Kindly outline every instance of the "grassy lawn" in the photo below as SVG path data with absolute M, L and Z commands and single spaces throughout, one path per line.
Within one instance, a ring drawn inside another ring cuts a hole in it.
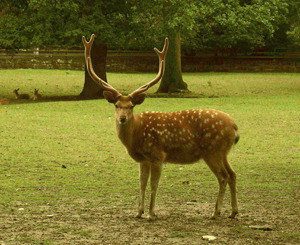
M 300 170 L 299 152 L 300 86 L 300 74 L 244 74 L 200 73 L 183 74 L 191 92 L 180 98 L 161 98 L 154 93 L 158 86 L 149 90 L 149 96 L 142 105 L 135 108 L 137 113 L 148 110 L 168 111 L 201 108 L 214 108 L 228 113 L 235 118 L 241 137 L 240 141 L 230 154 L 230 162 L 238 175 L 237 184 L 240 214 L 236 220 L 226 219 L 230 213 L 229 190 L 225 196 L 222 218 L 215 220 L 209 219 L 214 207 L 218 186 L 214 176 L 203 162 L 191 165 L 165 165 L 158 193 L 157 208 L 158 220 L 150 222 L 146 219 L 135 219 L 139 192 L 138 165 L 128 155 L 115 134 L 113 106 L 104 100 L 72 101 L 58 101 L 57 96 L 77 96 L 82 90 L 84 73 L 79 71 L 32 70 L 0 70 L 0 97 L 10 99 L 10 105 L 0 105 L 0 244 L 205 244 L 202 235 L 213 235 L 217 237 L 216 244 L 295 244 L 299 242 Z M 155 74 L 108 74 L 109 82 L 121 92 L 127 93 L 153 78 Z M 39 101 L 15 101 L 12 90 L 18 87 L 22 93 L 30 93 L 37 87 L 46 99 Z M 255 230 L 250 226 L 268 226 L 272 231 Z M 55 95 L 56 101 L 50 101 Z

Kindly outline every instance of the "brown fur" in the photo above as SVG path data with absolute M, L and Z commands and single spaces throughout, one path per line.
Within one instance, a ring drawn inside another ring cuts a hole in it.
M 118 136 L 126 148 L 130 156 L 136 161 L 140 163 L 140 173 L 141 199 L 138 214 L 140 218 L 144 210 L 144 201 L 146 185 L 151 171 L 151 182 L 152 190 L 150 208 L 150 219 L 155 219 L 154 209 L 156 193 L 162 169 L 162 164 L 168 162 L 178 164 L 187 164 L 194 163 L 203 158 L 217 178 L 219 183 L 219 193 L 216 204 L 215 210 L 212 217 L 215 218 L 219 215 L 227 183 L 229 184 L 231 192 L 232 212 L 230 217 L 234 218 L 238 212 L 236 194 L 236 175 L 227 160 L 227 156 L 231 148 L 237 141 L 239 137 L 236 125 L 231 117 L 227 114 L 223 112 L 211 109 L 195 110 L 187 110 L 183 111 L 166 113 L 158 112 L 146 112 L 139 114 L 133 114 L 133 108 L 134 104 L 132 98 L 128 96 L 120 96 L 114 100 L 110 96 L 106 96 L 109 102 L 115 104 L 116 108 L 116 130 Z
M 93 68 L 90 56 L 90 52 L 94 39 L 94 34 L 92 34 L 89 42 L 83 36 L 83 41 L 85 48 L 86 67 L 93 80 L 105 90 L 103 94 L 107 101 L 114 104 L 116 108 L 116 128 L 118 136 L 132 158 L 136 161 L 140 163 L 140 200 L 137 217 L 141 217 L 144 212 L 145 191 L 149 177 L 151 181 L 151 195 L 149 213 L 149 219 L 155 219 L 155 206 L 156 194 L 162 170 L 162 164 L 166 162 L 183 164 L 194 163 L 203 158 L 218 180 L 219 184 L 219 192 L 216 203 L 214 212 L 212 217 L 216 218 L 220 213 L 227 182 L 230 186 L 232 211 L 230 217 L 234 218 L 238 212 L 236 194 L 236 175 L 227 160 L 227 156 L 233 144 L 237 142 L 239 138 L 237 127 L 230 116 L 222 112 L 210 109 L 200 110 L 190 110 L 178 112 L 165 113 L 157 112 L 147 112 L 136 115 L 133 112 L 133 106 L 143 103 L 146 95 L 144 92 L 156 84 L 161 78 L 163 74 L 165 58 L 168 47 L 168 38 L 165 39 L 165 43 L 162 51 L 155 49 L 159 59 L 159 70 L 157 75 L 153 80 L 134 91 L 127 96 L 122 95 L 110 85 L 97 76 Z
M 38 100 L 42 98 L 42 96 L 39 92 L 39 89 L 35 89 L 32 97 L 30 98 L 33 100 Z
M 15 98 L 18 99 L 30 99 L 30 98 L 29 94 L 20 94 L 18 93 L 19 89 L 20 88 L 13 90 L 14 95 L 15 93 Z

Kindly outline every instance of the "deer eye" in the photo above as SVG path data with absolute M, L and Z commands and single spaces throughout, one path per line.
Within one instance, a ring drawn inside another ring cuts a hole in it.
M 131 109 L 135 108 L 134 107 L 134 105 L 129 108 Z
M 115 108 L 119 108 L 118 105 L 115 104 Z

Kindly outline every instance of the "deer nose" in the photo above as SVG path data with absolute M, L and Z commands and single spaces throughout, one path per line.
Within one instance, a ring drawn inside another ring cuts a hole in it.
M 127 116 L 120 116 L 119 120 L 121 124 L 122 123 L 125 123 L 127 118 L 125 117 Z

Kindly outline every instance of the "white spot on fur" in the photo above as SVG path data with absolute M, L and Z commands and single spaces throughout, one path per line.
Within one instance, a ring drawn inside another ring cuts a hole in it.
M 206 132 L 205 137 L 209 138 L 207 137 L 211 137 L 211 133 L 207 133 Z

